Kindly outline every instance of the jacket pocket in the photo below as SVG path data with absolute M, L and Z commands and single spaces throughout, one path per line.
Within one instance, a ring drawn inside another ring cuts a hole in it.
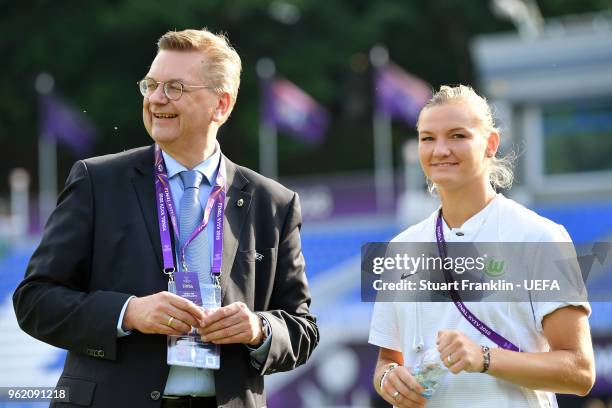
M 274 280 L 274 271 L 276 263 L 276 248 L 265 248 L 242 251 L 238 251 L 232 272 L 230 282 L 227 292 L 224 296 L 224 301 L 228 304 L 235 301 L 239 301 L 243 302 L 252 310 L 264 310 L 270 298 Z
M 69 404 L 74 404 L 80 406 L 90 406 L 92 402 L 96 386 L 96 383 L 90 380 L 66 376 L 61 376 L 58 382 L 58 387 L 68 387 Z

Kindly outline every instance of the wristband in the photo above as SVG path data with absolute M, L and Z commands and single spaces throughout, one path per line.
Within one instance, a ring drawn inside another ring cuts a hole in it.
M 384 371 L 381 377 L 379 385 L 380 390 L 382 393 L 384 382 L 387 376 L 391 371 L 397 367 L 398 367 L 398 364 L 396 363 L 390 363 Z
M 489 368 L 490 364 L 490 349 L 488 346 L 482 345 L 481 348 L 483 355 L 483 367 L 481 371 L 479 372 L 483 373 L 487 372 Z

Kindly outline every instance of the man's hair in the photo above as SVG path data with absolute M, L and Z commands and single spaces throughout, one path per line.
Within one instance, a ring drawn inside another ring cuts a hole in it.
M 170 31 L 164 34 L 158 41 L 158 52 L 162 50 L 172 50 L 199 51 L 206 57 L 203 76 L 210 86 L 217 92 L 227 92 L 231 98 L 231 109 L 235 103 L 240 83 L 241 65 L 241 59 L 224 34 L 214 34 L 203 27 L 201 30 L 190 29 L 179 31 Z
M 419 115 L 419 120 L 422 113 L 429 108 L 442 105 L 449 103 L 462 102 L 468 104 L 472 109 L 483 133 L 488 136 L 491 132 L 495 132 L 501 135 L 500 131 L 495 125 L 493 113 L 489 104 L 485 98 L 477 94 L 472 87 L 464 85 L 450 86 L 446 85 L 442 85 L 426 104 Z M 512 153 L 504 157 L 498 157 L 494 156 L 490 158 L 488 173 L 490 182 L 494 188 L 510 188 L 514 177 L 512 169 L 513 163 L 515 159 L 515 155 Z M 432 191 L 436 188 L 428 180 L 429 190 Z M 417 129 L 419 123 L 417 119 Z

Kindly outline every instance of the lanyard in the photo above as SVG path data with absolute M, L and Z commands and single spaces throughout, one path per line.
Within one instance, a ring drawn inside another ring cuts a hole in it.
M 173 279 L 173 275 L 176 270 L 168 221 L 168 217 L 178 243 L 179 229 L 176 214 L 172 200 L 167 172 L 161 151 L 156 143 L 154 168 L 155 174 L 155 185 L 158 219 L 160 237 L 161 241 L 163 261 L 163 272 Z M 221 161 L 215 183 L 207 200 L 203 220 L 195 229 L 180 249 L 181 258 L 183 269 L 188 269 L 185 260 L 185 249 L 206 227 L 212 213 L 214 217 L 213 258 L 211 264 L 211 274 L 217 283 L 221 272 L 223 239 L 223 226 L 225 195 L 225 167 Z
M 451 284 L 450 295 L 455 305 L 460 312 L 466 319 L 470 323 L 479 331 L 483 333 L 487 338 L 502 348 L 513 351 L 520 351 L 520 349 L 510 341 L 493 330 L 475 316 L 466 306 L 461 299 L 457 290 Z M 444 265 L 444 259 L 446 259 L 448 254 L 445 240 L 443 232 L 442 215 L 442 211 L 440 208 L 436 223 L 436 237 L 439 254 L 443 261 L 441 265 Z M 447 269 L 443 267 L 443 272 L 447 283 L 455 280 Z

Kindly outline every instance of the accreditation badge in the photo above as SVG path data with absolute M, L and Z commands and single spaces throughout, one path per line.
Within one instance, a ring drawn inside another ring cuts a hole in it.
M 196 328 L 192 328 L 191 332 L 185 334 L 180 336 L 168 336 L 167 345 L 167 364 L 172 365 L 212 369 L 220 369 L 220 346 L 209 342 L 203 342 Z M 176 289 L 178 295 L 190 300 L 206 310 L 217 308 L 221 307 L 221 291 L 217 284 L 200 284 L 197 273 L 193 272 L 175 273 Z
M 174 272 L 174 278 L 176 290 L 176 294 L 198 305 L 202 306 L 202 301 L 201 290 L 197 273 L 193 272 Z

